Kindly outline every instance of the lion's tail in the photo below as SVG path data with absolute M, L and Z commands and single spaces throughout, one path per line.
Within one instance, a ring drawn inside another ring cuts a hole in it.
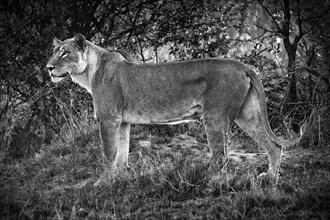
M 257 75 L 253 70 L 249 69 L 247 69 L 247 73 L 250 79 L 251 79 L 251 83 L 254 89 L 255 89 L 260 100 L 260 105 L 262 113 L 263 123 L 266 130 L 266 131 L 271 139 L 272 140 L 278 144 L 284 146 L 291 146 L 297 144 L 300 140 L 302 136 L 303 132 L 301 127 L 300 129 L 300 133 L 299 137 L 296 137 L 290 140 L 282 140 L 275 135 L 272 130 L 269 124 L 267 110 L 266 101 L 266 97 L 265 93 L 263 89 L 262 90 L 263 86 L 260 80 Z

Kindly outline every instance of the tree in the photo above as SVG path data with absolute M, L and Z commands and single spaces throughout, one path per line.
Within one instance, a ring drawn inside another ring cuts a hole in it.
M 289 81 L 286 94 L 281 104 L 280 108 L 281 110 L 288 99 L 294 104 L 298 102 L 298 99 L 295 70 L 297 49 L 301 40 L 309 34 L 315 27 L 318 22 L 323 19 L 329 10 L 330 4 L 328 1 L 319 1 L 315 0 L 313 1 L 297 0 L 293 1 L 287 0 L 282 0 L 266 1 L 258 0 L 258 2 L 262 8 L 268 15 L 270 17 L 273 24 L 269 29 L 261 25 L 257 25 L 261 30 L 282 38 L 288 58 L 287 70 L 289 77 Z

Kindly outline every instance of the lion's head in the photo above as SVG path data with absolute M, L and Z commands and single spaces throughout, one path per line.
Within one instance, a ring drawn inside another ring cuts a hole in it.
M 61 41 L 54 37 L 53 46 L 54 44 L 53 54 L 47 65 L 47 68 L 53 82 L 59 82 L 65 78 L 69 75 L 73 76 L 78 75 L 85 71 L 87 64 L 87 60 L 86 56 L 87 52 L 86 40 L 84 36 L 80 34 L 78 34 L 71 38 L 64 41 Z

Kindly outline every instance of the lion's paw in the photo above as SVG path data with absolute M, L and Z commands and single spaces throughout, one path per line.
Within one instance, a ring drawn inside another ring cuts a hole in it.
M 258 175 L 257 179 L 258 183 L 262 186 L 276 185 L 278 181 L 277 177 L 276 177 L 273 175 L 269 173 L 262 173 Z

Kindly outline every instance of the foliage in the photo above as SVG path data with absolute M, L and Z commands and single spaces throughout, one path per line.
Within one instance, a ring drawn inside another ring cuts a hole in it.
M 285 96 L 281 107 L 282 109 L 288 98 L 292 102 L 296 103 L 299 99 L 297 92 L 297 87 L 295 69 L 295 65 L 298 61 L 296 57 L 297 52 L 300 41 L 314 29 L 316 24 L 326 18 L 330 4 L 326 1 L 322 2 L 316 1 L 305 1 L 301 0 L 295 1 L 284 0 L 280 1 L 265 1 L 257 0 L 261 6 L 262 10 L 257 10 L 262 14 L 267 14 L 267 18 L 271 21 L 271 24 L 262 25 L 258 21 L 255 26 L 264 32 L 257 38 L 263 37 L 266 34 L 278 36 L 282 38 L 284 47 L 288 57 L 287 68 L 288 74 L 290 78 L 286 96 Z M 320 7 L 315 7 L 315 4 L 319 4 Z
M 60 113 L 56 96 L 61 97 L 65 96 L 69 97 L 68 91 L 72 86 L 68 84 L 62 88 L 49 83 L 49 77 L 45 74 L 44 67 L 50 54 L 50 43 L 54 33 L 61 33 L 61 36 L 65 36 L 67 26 L 65 19 L 67 11 L 62 8 L 56 6 L 64 4 L 62 1 L 55 2 L 41 1 L 4 1 L 0 3 L 2 19 L 1 43 L 0 47 L 3 52 L 0 64 L 1 75 L 0 80 L 1 102 L 1 136 L 6 133 L 9 138 L 2 140 L 1 150 L 14 145 L 9 141 L 17 129 L 30 133 L 30 135 L 36 135 L 41 139 L 46 140 L 61 128 L 53 125 L 62 117 L 57 117 Z M 21 145 L 16 148 L 25 148 Z

